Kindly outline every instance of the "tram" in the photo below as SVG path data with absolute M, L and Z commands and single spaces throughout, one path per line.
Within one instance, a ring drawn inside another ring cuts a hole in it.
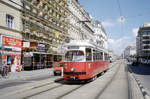
M 67 44 L 66 45 L 65 59 L 63 68 L 64 72 L 64 76 L 63 76 L 65 80 L 87 80 L 93 78 L 94 78 L 99 74 L 103 72 L 107 71 L 109 62 L 108 58 L 108 54 L 107 50 L 103 49 L 99 47 L 93 43 L 88 42 L 90 41 L 80 40 L 78 41 L 74 40 Z

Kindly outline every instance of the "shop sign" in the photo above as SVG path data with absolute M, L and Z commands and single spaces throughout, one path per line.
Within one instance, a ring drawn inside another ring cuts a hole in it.
M 17 47 L 21 48 L 21 40 L 16 38 L 6 37 L 8 36 L 4 36 L 2 37 L 3 43 L 6 47 L 7 46 Z
M 46 45 L 41 43 L 38 43 L 37 46 L 39 52 L 45 52 L 46 50 Z
M 2 36 L 2 42 L 4 46 L 4 49 L 8 49 L 12 51 L 21 51 L 21 40 L 19 39 L 6 36 Z
M 22 52 L 16 52 L 8 51 L 4 51 L 2 52 L 6 55 L 19 55 L 20 57 L 21 53 Z
M 29 48 L 30 46 L 30 42 L 23 42 L 23 47 L 25 48 Z
M 33 53 L 31 52 L 25 52 L 23 53 L 24 57 L 32 57 L 33 55 Z

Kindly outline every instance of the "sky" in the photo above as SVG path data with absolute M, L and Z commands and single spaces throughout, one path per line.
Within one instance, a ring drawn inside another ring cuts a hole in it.
M 95 20 L 99 20 L 102 24 L 107 34 L 108 43 L 108 47 L 109 49 L 114 51 L 115 54 L 120 55 L 126 47 L 131 45 L 136 45 L 136 37 L 139 27 L 143 26 L 144 22 L 150 22 L 150 0 L 78 0 L 79 2 L 83 7 Z

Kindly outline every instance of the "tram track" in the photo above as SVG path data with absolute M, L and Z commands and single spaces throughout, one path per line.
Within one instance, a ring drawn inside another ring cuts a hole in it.
M 50 80 L 52 81 L 48 80 L 44 81 L 35 83 L 35 84 L 34 86 L 31 82 L 26 85 L 24 85 L 25 88 L 16 90 L 12 92 L 10 92 L 6 94 L 1 95 L 0 98 L 4 98 L 10 96 L 11 97 L 12 96 L 13 97 L 19 94 L 22 94 L 27 92 L 30 91 L 40 88 L 47 86 L 52 85 L 57 82 L 59 82 L 63 80 L 63 78 L 57 78 L 54 80 Z M 36 78 L 32 78 L 34 79 L 29 79 L 32 81 L 36 79 L 37 80 Z M 50 79 L 54 79 L 53 75 L 51 78 L 50 76 Z M 22 86 L 18 87 L 21 88 Z M 28 82 L 27 80 L 26 82 Z
M 64 94 L 56 98 L 56 99 L 60 99 L 75 91 L 80 88 L 84 86 L 85 85 L 82 85 L 78 86 L 78 87 L 73 89 L 68 92 L 67 92 Z M 111 66 L 109 69 L 113 68 L 115 66 Z M 120 66 L 117 67 L 120 68 Z M 114 63 L 114 65 L 115 65 L 115 64 Z M 117 73 L 116 72 L 116 74 L 117 74 Z M 97 98 L 96 97 L 96 99 L 97 99 Z
M 47 89 L 37 93 L 24 97 L 22 98 L 24 99 L 28 99 L 38 95 L 41 94 L 41 95 L 46 92 L 56 89 L 60 87 L 63 87 L 63 85 L 57 85 L 59 86 L 55 86 L 51 88 Z M 83 85 L 77 86 L 77 87 L 70 90 L 69 90 L 63 94 L 57 97 L 56 99 L 60 99 L 75 91 L 84 86 L 85 85 L 87 84 L 85 84 Z M 110 69 L 114 67 L 115 66 L 110 66 L 112 67 L 108 69 Z M 114 63 L 114 65 L 115 65 L 115 64 Z M 119 67 L 120 67 L 120 66 L 119 65 Z
M 56 98 L 56 99 L 60 99 L 66 96 L 71 93 L 84 86 L 85 85 L 81 85 L 73 89 L 68 92 L 67 92 L 64 94 Z
M 43 93 L 49 91 L 60 87 L 64 85 L 57 85 L 59 86 L 55 86 L 46 90 L 42 91 L 39 92 L 28 96 L 21 98 L 24 99 L 28 99 L 35 96 Z
M 99 98 L 105 91 L 113 81 L 118 73 L 120 69 L 120 68 L 123 63 L 121 62 L 117 68 L 115 73 L 108 83 L 104 86 L 102 90 L 96 95 L 94 99 L 99 99 Z M 112 67 L 111 66 L 111 68 L 112 68 Z
M 70 88 L 66 90 L 66 93 L 65 91 L 61 94 L 59 95 L 55 98 L 52 99 L 59 99 L 63 98 L 73 92 L 79 89 L 85 85 L 86 85 L 88 84 L 84 84 L 76 86 L 77 85 L 76 83 L 74 87 L 69 87 L 68 85 L 71 83 L 66 83 L 65 80 L 62 79 L 62 80 L 59 81 L 58 79 L 58 81 L 48 82 L 44 84 L 38 85 L 37 87 L 37 85 L 29 89 L 20 91 L 14 94 L 21 94 L 19 95 L 23 94 L 21 99 L 27 99 L 34 98 L 34 96 L 37 97 L 38 95 L 42 95 L 50 91 L 50 92 L 54 90 L 59 90 L 59 87 L 61 89 L 66 87 L 67 84 L 67 87 Z M 25 96 L 25 93 L 29 93 L 32 91 L 37 90 L 39 89 L 43 89 L 41 91 L 35 92 L 27 95 L 27 94 Z M 120 66 L 118 66 L 117 68 L 118 70 Z M 55 86 L 52 84 L 57 84 Z M 48 88 L 49 85 L 51 88 Z M 114 64 L 112 65 L 116 65 L 118 64 Z M 111 68 L 113 67 L 115 66 L 111 66 Z M 17 99 L 19 98 L 15 98 L 13 99 Z M 45 89 L 42 88 L 45 87 Z M 59 82 L 59 86 L 58 84 Z
M 49 91 L 51 91 L 57 89 L 61 87 L 64 87 L 66 83 L 65 84 L 65 80 L 61 85 L 58 85 L 45 90 L 41 91 L 37 93 L 35 93 L 31 95 L 23 97 L 22 99 L 29 99 L 36 96 L 41 94 L 41 95 Z M 59 96 L 54 99 L 60 99 L 65 96 L 80 88 L 85 85 L 80 85 L 72 89 L 69 89 L 68 91 L 61 95 L 60 96 L 58 95 Z

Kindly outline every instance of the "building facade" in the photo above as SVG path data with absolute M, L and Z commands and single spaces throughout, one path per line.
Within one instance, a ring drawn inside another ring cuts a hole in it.
M 131 57 L 135 57 L 136 53 L 136 46 L 128 46 L 125 48 L 124 55 L 125 58 Z
M 69 11 L 67 18 L 69 26 L 68 34 L 70 35 L 71 39 L 80 40 L 82 39 L 82 35 L 80 27 L 80 22 L 79 24 L 81 16 L 80 5 L 78 4 L 76 0 L 67 0 L 68 6 L 68 13 Z
M 137 50 L 136 48 L 138 59 L 139 57 L 140 61 L 149 61 L 150 59 L 150 23 L 144 23 L 144 25 L 143 26 L 139 28 L 138 34 L 136 38 L 136 42 Z
M 77 0 L 0 0 L 0 17 L 1 21 L 0 26 L 0 39 L 1 59 L 0 63 L 14 64 L 14 68 L 12 65 L 12 70 L 18 66 L 23 65 L 25 69 L 29 67 L 33 68 L 41 68 L 48 67 L 52 66 L 52 61 L 53 63 L 54 56 L 63 53 L 62 46 L 58 45 L 63 45 L 71 40 L 86 40 L 95 41 L 100 47 L 107 48 L 107 36 L 100 22 L 96 22 L 83 8 Z
M 102 25 L 99 21 L 95 20 L 97 21 L 94 21 L 94 31 L 95 31 L 94 35 L 95 39 L 94 39 L 98 46 L 102 47 L 103 48 L 107 49 L 107 35 Z
M 77 40 L 88 40 L 93 39 L 94 30 L 93 29 L 92 19 L 89 15 L 83 8 L 78 1 L 79 0 L 67 0 L 68 6 L 68 11 L 69 13 L 67 18 L 68 20 L 69 25 L 69 29 L 68 32 L 72 39 Z
M 67 18 L 67 13 L 68 13 L 67 9 L 68 3 L 67 5 L 66 0 L 22 0 L 22 14 L 21 18 L 22 24 L 22 34 L 23 40 L 22 38 L 23 46 L 23 50 L 22 48 L 24 59 L 23 63 L 27 65 L 29 64 L 28 62 L 30 61 L 30 66 L 31 64 L 33 68 L 36 67 L 40 66 L 39 68 L 43 67 L 47 66 L 46 67 L 50 65 L 52 61 L 52 56 L 53 54 L 57 54 L 58 50 L 58 45 L 61 45 L 65 43 L 67 38 L 69 38 L 67 29 L 68 30 Z M 27 59 L 29 59 L 30 56 L 30 60 Z
M 1 18 L 0 27 L 0 56 L 1 58 L 0 63 L 3 64 L 9 65 L 11 68 L 10 70 L 13 72 L 17 71 L 16 70 L 16 68 L 20 67 L 21 63 L 21 42 L 22 38 L 21 31 L 21 14 L 19 10 L 22 8 L 16 4 L 18 4 L 22 3 L 18 0 L 13 0 L 13 3 L 8 0 L 1 0 L 0 3 L 0 20 Z

